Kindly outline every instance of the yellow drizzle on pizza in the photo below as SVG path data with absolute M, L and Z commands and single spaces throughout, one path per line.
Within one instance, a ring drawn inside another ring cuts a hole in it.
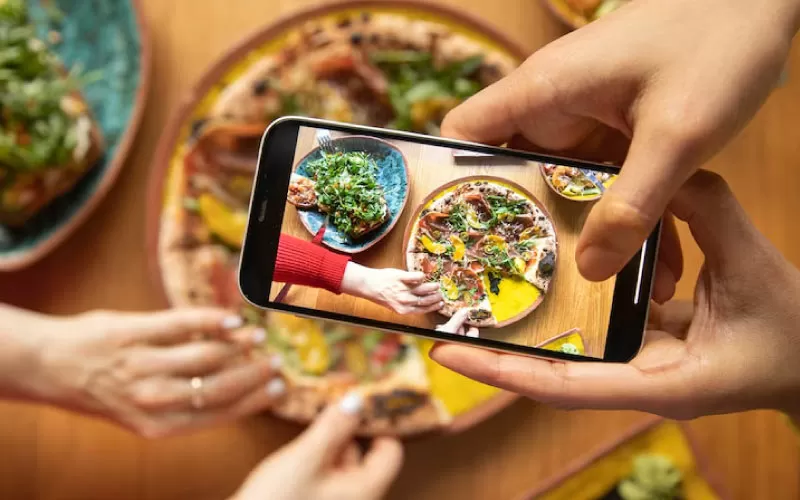
M 555 271 L 557 244 L 553 225 L 545 211 L 523 190 L 498 179 L 467 179 L 437 193 L 422 209 L 413 223 L 407 247 L 407 268 L 425 273 L 428 279 L 440 284 L 445 305 L 440 312 L 449 317 L 462 308 L 469 310 L 467 323 L 474 326 L 496 326 L 519 318 L 534 308 L 546 293 Z

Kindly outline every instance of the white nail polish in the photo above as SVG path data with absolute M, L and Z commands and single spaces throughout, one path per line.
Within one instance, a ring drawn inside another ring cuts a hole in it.
M 235 329 L 241 327 L 243 324 L 243 319 L 239 316 L 229 316 L 224 318 L 222 322 L 222 327 L 225 329 Z
M 339 403 L 339 407 L 342 412 L 346 414 L 355 414 L 361 411 L 363 400 L 361 394 L 355 391 L 352 391 L 345 396 Z
M 279 396 L 284 393 L 286 389 L 286 385 L 282 378 L 276 378 L 269 381 L 266 387 L 266 391 L 269 396 L 274 397 Z
M 252 339 L 254 344 L 258 345 L 262 344 L 266 341 L 267 335 L 267 331 L 263 328 L 256 328 L 252 334 Z
M 275 370 L 279 369 L 282 365 L 283 364 L 281 356 L 277 355 L 273 355 L 270 359 L 270 367 L 274 370 Z

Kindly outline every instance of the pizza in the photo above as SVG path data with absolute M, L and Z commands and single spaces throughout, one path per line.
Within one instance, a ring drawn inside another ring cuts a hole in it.
M 531 197 L 512 187 L 504 180 L 487 178 L 462 181 L 444 189 L 427 204 L 412 223 L 408 238 L 406 263 L 409 270 L 423 272 L 429 281 L 439 283 L 445 305 L 439 312 L 449 317 L 462 309 L 468 309 L 467 324 L 478 327 L 493 327 L 499 323 L 492 311 L 490 296 L 500 294 L 499 283 L 503 280 L 523 280 L 533 285 L 544 295 L 550 286 L 555 270 L 557 254 L 557 242 L 554 227 L 548 215 Z
M 444 115 L 463 100 L 512 71 L 516 65 L 513 59 L 498 51 L 488 51 L 478 43 L 439 24 L 390 14 L 373 14 L 366 12 L 356 16 L 311 21 L 291 34 L 287 45 L 277 54 L 258 61 L 240 78 L 224 89 L 210 112 L 209 119 L 246 123 L 264 124 L 283 115 L 304 115 L 375 126 L 435 134 Z
M 72 188 L 94 165 L 103 153 L 103 138 L 86 102 L 78 89 L 80 82 L 74 71 L 68 74 L 61 62 L 45 42 L 36 37 L 35 29 L 29 19 L 26 3 L 21 0 L 8 0 L 0 3 L 0 130 L 0 224 L 16 227 L 23 225 L 54 199 Z
M 312 320 L 285 314 L 271 313 L 266 347 L 270 354 L 279 356 L 282 361 L 280 367 L 289 387 L 288 395 L 276 403 L 272 411 L 284 418 L 303 421 L 311 420 L 331 401 L 339 398 L 356 386 L 365 397 L 364 420 L 360 431 L 365 434 L 389 433 L 403 435 L 436 428 L 449 422 L 450 416 L 442 404 L 429 394 L 429 383 L 421 355 L 413 339 L 335 323 Z
M 616 176 L 612 174 L 564 166 L 563 165 L 541 164 L 541 171 L 548 185 L 557 193 L 563 197 L 575 200 L 588 201 L 597 199 L 602 196 L 606 186 L 613 181 Z
M 158 240 L 158 257 L 167 296 L 173 305 L 215 305 L 238 311 L 248 324 L 264 325 L 270 333 L 263 352 L 283 358 L 282 372 L 290 390 L 274 412 L 288 418 L 309 421 L 319 409 L 353 387 L 363 391 L 370 401 L 360 432 L 407 435 L 440 428 L 451 418 L 431 391 L 418 341 L 403 336 L 364 331 L 273 314 L 268 317 L 245 303 L 238 290 L 237 271 L 261 135 L 272 119 L 291 114 L 436 134 L 443 115 L 461 101 L 510 72 L 516 63 L 504 53 L 493 51 L 441 25 L 392 14 L 364 14 L 313 20 L 290 32 L 282 50 L 250 59 L 248 68 L 225 82 L 201 116 L 196 115 L 172 160 Z M 373 187 L 361 193 L 373 209 L 368 215 L 351 213 L 349 200 L 335 199 L 325 187 L 337 183 L 337 177 L 321 171 L 301 179 L 294 176 L 288 200 L 299 209 L 327 212 L 341 230 L 355 238 L 364 237 L 386 222 L 386 202 L 380 190 Z M 354 161 L 354 157 L 336 159 L 333 163 Z M 302 347 L 304 339 L 310 339 L 311 346 Z M 322 351 L 328 357 L 315 358 Z

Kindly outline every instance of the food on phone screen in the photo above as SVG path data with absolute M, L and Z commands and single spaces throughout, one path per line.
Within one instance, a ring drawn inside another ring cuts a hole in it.
M 410 270 L 423 272 L 429 281 L 439 283 L 446 304 L 439 312 L 449 317 L 460 309 L 469 309 L 467 324 L 478 327 L 485 327 L 508 323 L 508 318 L 498 319 L 493 312 L 492 303 L 504 300 L 501 285 L 504 281 L 531 284 L 528 295 L 529 305 L 523 314 L 515 315 L 514 322 L 519 320 L 541 303 L 555 272 L 557 253 L 557 240 L 551 219 L 531 194 L 500 179 L 478 178 L 455 181 L 434 191 L 412 224 L 407 249 L 407 265 Z
M 595 172 L 568 166 L 547 164 L 542 164 L 541 168 L 542 174 L 550 187 L 562 197 L 578 201 L 591 201 L 600 198 L 605 190 L 614 180 L 615 176 L 609 173 Z
M 377 166 L 374 159 L 368 153 L 357 151 L 349 152 L 321 153 L 321 157 L 307 163 L 306 170 L 312 179 L 296 176 L 290 185 L 290 192 L 298 193 L 305 190 L 304 199 L 315 199 L 317 208 L 329 217 L 332 225 L 355 240 L 383 225 L 389 215 L 388 206 L 382 188 L 377 179 Z M 288 201 L 300 207 L 295 196 Z M 308 191 L 310 186 L 313 190 L 313 197 Z

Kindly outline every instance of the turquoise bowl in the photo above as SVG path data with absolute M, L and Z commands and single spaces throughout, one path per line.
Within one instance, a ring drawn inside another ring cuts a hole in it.
M 71 190 L 54 200 L 21 228 L 0 227 L 0 270 L 9 271 L 25 267 L 40 259 L 64 241 L 89 215 L 110 188 L 117 176 L 127 155 L 140 120 L 148 85 L 149 46 L 137 0 L 41 0 L 28 2 L 30 15 L 41 38 L 46 40 L 50 31 L 56 31 L 62 40 L 53 47 L 68 68 L 79 65 L 85 73 L 99 71 L 101 77 L 81 89 L 104 136 L 106 148 L 104 155 Z M 53 15 L 52 4 L 63 16 Z
M 377 179 L 384 191 L 390 215 L 383 225 L 358 240 L 354 240 L 329 223 L 326 227 L 322 242 L 326 246 L 334 250 L 352 254 L 365 251 L 377 243 L 390 232 L 397 222 L 407 202 L 409 191 L 409 177 L 407 160 L 399 149 L 386 141 L 366 136 L 347 136 L 332 140 L 335 149 L 342 152 L 355 151 L 362 151 L 372 156 L 378 165 Z M 317 234 L 326 220 L 326 216 L 317 210 L 296 210 L 302 223 L 312 236 Z M 296 174 L 310 178 L 307 168 L 308 163 L 321 157 L 322 151 L 317 147 L 299 162 L 295 170 Z

